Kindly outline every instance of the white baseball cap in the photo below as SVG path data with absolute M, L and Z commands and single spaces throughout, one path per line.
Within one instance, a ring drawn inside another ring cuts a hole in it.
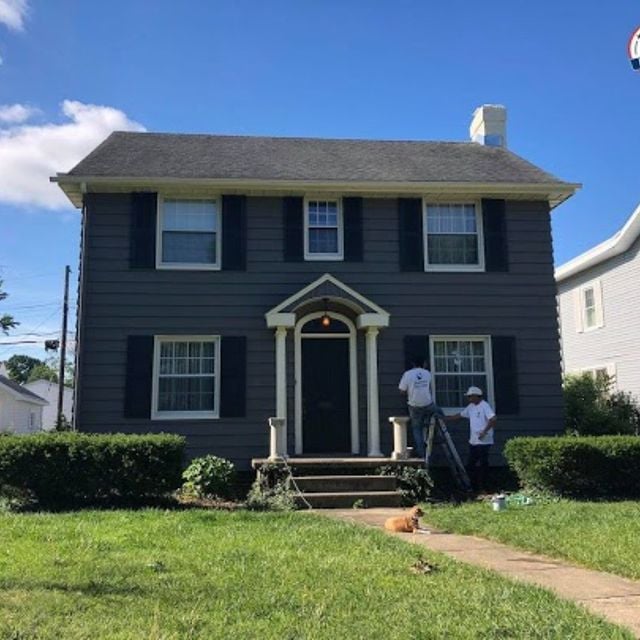
M 468 396 L 476 395 L 477 396 L 482 396 L 483 394 L 483 390 L 476 386 L 472 386 L 470 387 L 469 387 L 465 395 Z

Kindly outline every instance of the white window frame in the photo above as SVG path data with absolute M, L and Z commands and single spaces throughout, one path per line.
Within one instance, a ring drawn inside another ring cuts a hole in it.
M 435 352 L 434 343 L 445 341 L 475 341 L 484 343 L 485 353 L 485 373 L 487 380 L 487 388 L 483 389 L 484 397 L 491 406 L 495 407 L 493 362 L 492 351 L 492 340 L 490 335 L 429 335 L 429 342 L 430 364 L 430 371 L 432 375 L 432 394 L 435 402 L 436 400 L 436 377 L 438 374 L 435 367 Z M 441 409 L 456 413 L 465 407 L 445 407 L 441 407 Z
M 305 261 L 344 261 L 344 223 L 342 197 L 334 196 L 320 195 L 316 196 L 312 195 L 304 196 L 304 205 L 303 209 L 304 223 L 304 257 Z M 309 201 L 318 201 L 323 202 L 336 201 L 337 205 L 337 211 L 338 225 L 337 229 L 338 235 L 338 251 L 335 253 L 311 253 L 309 250 Z
M 220 364 L 221 340 L 221 335 L 155 335 L 154 344 L 152 376 L 152 397 L 151 420 L 180 420 L 219 419 L 220 399 L 220 376 L 221 368 Z M 214 394 L 214 411 L 158 411 L 159 389 L 160 354 L 160 346 L 162 342 L 215 342 L 215 364 L 214 375 L 215 379 Z
M 577 311 L 578 327 L 578 332 L 590 332 L 604 327 L 604 315 L 601 280 L 597 279 L 581 285 L 578 289 Z M 593 291 L 595 320 L 595 324 L 591 326 L 587 326 L 587 309 L 585 303 L 586 292 L 591 289 Z
M 484 234 L 482 208 L 482 204 L 480 200 L 470 200 L 440 201 L 436 199 L 427 197 L 423 197 L 422 202 L 422 226 L 424 262 L 424 270 L 431 272 L 485 272 Z M 431 205 L 435 206 L 442 205 L 473 205 L 475 209 L 478 247 L 478 264 L 470 265 L 461 264 L 455 265 L 430 265 L 428 257 L 427 207 Z
M 156 269 L 163 270 L 191 270 L 214 271 L 221 270 L 222 260 L 222 200 L 220 196 L 215 195 L 211 196 L 193 197 L 188 197 L 180 195 L 169 194 L 158 194 L 157 200 L 156 249 Z M 189 263 L 163 262 L 162 255 L 163 228 L 164 218 L 164 199 L 184 201 L 204 201 L 215 202 L 216 206 L 216 213 L 217 227 L 215 231 L 216 235 L 216 263 Z
M 616 391 L 618 387 L 617 382 L 617 370 L 615 362 L 608 362 L 606 363 L 578 368 L 569 372 L 569 375 L 576 374 L 580 374 L 589 373 L 594 379 L 597 375 L 597 372 L 605 369 L 612 383 L 611 388 L 612 391 Z

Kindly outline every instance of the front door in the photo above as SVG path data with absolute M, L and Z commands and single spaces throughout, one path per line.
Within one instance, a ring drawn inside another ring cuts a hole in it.
M 303 448 L 305 454 L 330 453 L 346 453 L 350 451 L 350 398 L 349 337 L 314 338 L 308 337 L 303 339 L 301 344 L 302 354 L 302 410 Z

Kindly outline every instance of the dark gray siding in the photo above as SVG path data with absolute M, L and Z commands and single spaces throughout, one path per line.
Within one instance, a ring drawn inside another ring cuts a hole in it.
M 391 451 L 391 431 L 387 418 L 404 410 L 396 385 L 403 370 L 403 337 L 408 334 L 483 334 L 516 336 L 520 390 L 520 414 L 502 419 L 497 435 L 498 451 L 505 439 L 515 435 L 553 433 L 562 429 L 563 413 L 549 211 L 546 202 L 507 202 L 510 268 L 509 273 L 403 273 L 399 271 L 397 200 L 393 199 L 364 199 L 364 261 L 359 263 L 323 262 L 283 263 L 282 203 L 279 197 L 248 197 L 247 272 L 131 270 L 129 266 L 130 197 L 125 194 L 93 195 L 85 223 L 84 290 L 77 416 L 79 429 L 90 431 L 174 431 L 188 436 L 190 456 L 211 452 L 228 457 L 245 466 L 251 457 L 267 455 L 268 447 L 267 419 L 275 410 L 275 360 L 273 331 L 266 328 L 264 313 L 327 271 L 391 313 L 391 326 L 379 332 L 380 416 L 383 452 Z M 247 417 L 210 421 L 170 421 L 128 420 L 123 417 L 126 348 L 127 335 L 190 334 L 246 335 L 247 339 Z M 359 397 L 361 448 L 366 451 L 366 417 L 364 336 L 358 335 L 358 355 L 361 386 Z M 288 338 L 290 447 L 293 452 L 293 332 Z M 457 439 L 465 439 L 461 428 Z

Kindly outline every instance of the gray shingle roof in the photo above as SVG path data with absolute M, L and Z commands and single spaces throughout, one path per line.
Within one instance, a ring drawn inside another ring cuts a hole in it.
M 21 385 L 7 377 L 3 375 L 0 375 L 0 384 L 18 393 L 23 396 L 28 400 L 35 400 L 41 403 L 48 404 L 46 400 L 36 394 L 25 388 Z
M 537 167 L 508 150 L 469 142 L 433 142 L 229 136 L 210 135 L 115 132 L 69 172 L 70 176 L 103 177 L 285 180 L 357 182 L 441 182 L 563 184 L 559 179 Z

